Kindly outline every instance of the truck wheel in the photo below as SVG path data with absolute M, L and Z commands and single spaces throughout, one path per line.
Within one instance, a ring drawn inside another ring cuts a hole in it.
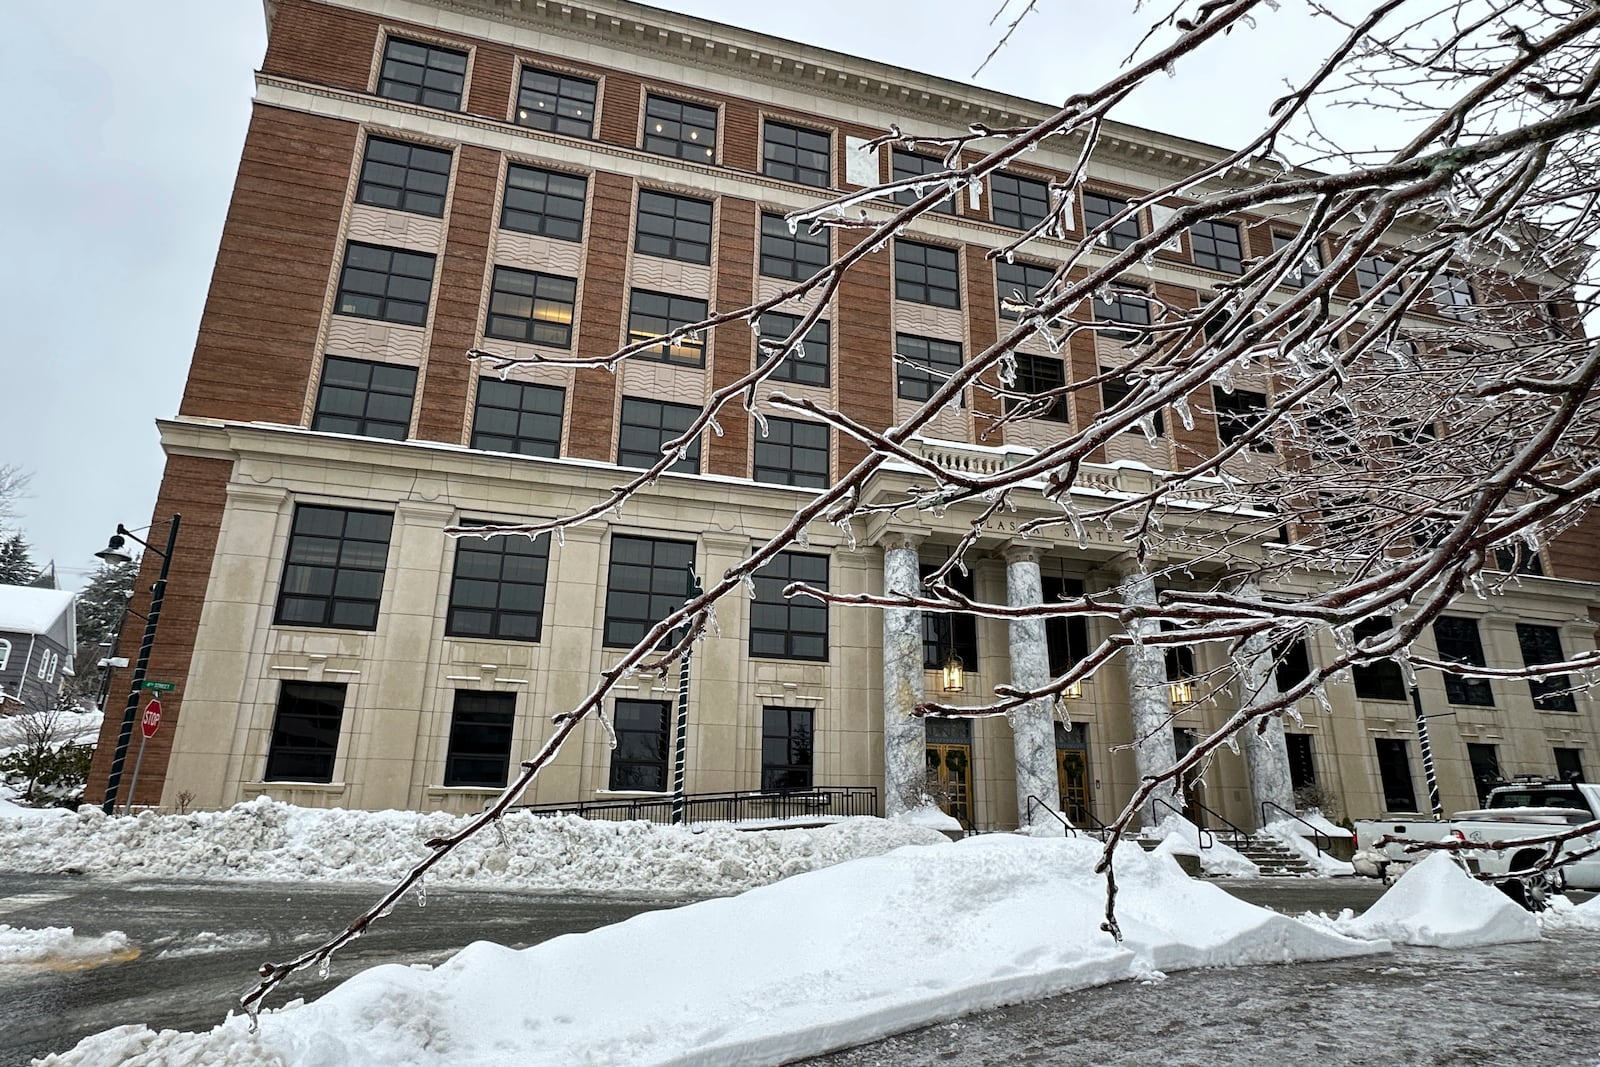
M 1545 910 L 1547 906 L 1542 886 L 1544 875 L 1532 875 L 1522 878 L 1512 878 L 1498 883 L 1499 889 L 1524 909 L 1534 913 Z M 1544 851 L 1528 849 L 1515 854 L 1509 865 L 1510 872 L 1524 871 L 1533 868 L 1545 855 Z

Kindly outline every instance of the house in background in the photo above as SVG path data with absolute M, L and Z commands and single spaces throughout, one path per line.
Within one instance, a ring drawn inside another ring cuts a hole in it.
M 44 710 L 59 696 L 67 677 L 72 675 L 72 654 L 76 646 L 75 593 L 68 591 L 27 586 L 0 586 L 0 714 Z

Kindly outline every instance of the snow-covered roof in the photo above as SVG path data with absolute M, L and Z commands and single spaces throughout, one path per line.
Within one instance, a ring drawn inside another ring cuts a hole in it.
M 70 649 L 75 639 L 74 611 L 75 593 L 69 591 L 10 585 L 0 585 L 0 631 L 57 636 Z

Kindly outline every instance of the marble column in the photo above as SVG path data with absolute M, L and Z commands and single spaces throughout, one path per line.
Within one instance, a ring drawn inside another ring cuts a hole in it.
M 886 608 L 883 612 L 883 700 L 885 783 L 884 812 L 888 818 L 921 806 L 926 796 L 926 732 L 924 720 L 911 714 L 914 708 L 924 700 L 924 685 L 921 611 L 909 608 Z M 903 535 L 891 535 L 883 541 L 885 593 L 917 595 L 921 588 L 918 539 Z
M 1245 726 L 1243 747 L 1252 799 L 1252 812 L 1259 826 L 1283 816 L 1281 812 L 1269 812 L 1263 817 L 1262 804 L 1270 802 L 1290 811 L 1295 811 L 1292 780 L 1281 714 L 1275 714 Z M 1240 707 L 1246 710 L 1276 701 L 1280 695 L 1275 676 L 1276 658 L 1271 640 L 1266 633 L 1257 633 L 1249 636 L 1242 644 L 1238 658 L 1241 690 Z M 1259 596 L 1259 590 L 1247 584 L 1239 589 L 1243 596 Z
M 1161 632 L 1157 619 L 1141 616 L 1129 620 L 1127 627 L 1134 640 L 1127 653 L 1130 704 L 1137 770 L 1140 780 L 1169 771 L 1176 761 L 1171 706 L 1163 647 L 1146 641 Z M 1131 565 L 1124 573 L 1120 588 L 1124 604 L 1130 607 L 1156 607 L 1157 598 L 1154 579 L 1141 567 Z M 1153 800 L 1160 798 L 1181 809 L 1181 790 L 1169 783 L 1159 788 L 1140 809 L 1141 825 L 1148 829 L 1172 813 L 1165 808 L 1157 808 Z
M 1053 812 L 1061 811 L 1051 699 L 1039 698 L 1007 714 L 1013 733 L 1019 826 L 1037 833 L 1064 834 L 1061 822 L 1051 814 L 1038 809 L 1042 803 Z M 1015 618 L 1009 622 L 1009 646 L 1012 680 L 1017 687 L 1032 689 L 1042 687 L 1051 678 L 1044 618 Z M 1036 549 L 1015 545 L 1005 553 L 1008 607 L 1035 606 L 1043 602 L 1040 566 Z

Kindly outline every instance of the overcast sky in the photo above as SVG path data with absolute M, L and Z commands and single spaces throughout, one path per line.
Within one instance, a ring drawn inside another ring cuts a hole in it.
M 254 71 L 265 50 L 264 18 L 259 0 L 163 0 L 134 6 L 121 0 L 29 4 L 12 0 L 0 16 L 0 137 L 9 158 L 0 169 L 0 398 L 0 465 L 15 463 L 34 474 L 19 520 L 40 561 L 55 559 L 65 585 L 76 587 L 119 520 L 135 530 L 149 522 L 163 461 L 153 421 L 177 410 L 250 110 Z M 745 0 L 681 0 L 676 10 L 966 81 L 1001 33 L 987 24 L 1000 0 L 816 0 L 795 4 L 753 4 Z M 1236 143 L 1261 125 L 1264 107 L 1291 71 L 1306 69 L 1315 27 L 1295 4 L 1275 14 L 1263 8 L 1261 26 L 1221 41 L 1129 101 L 1120 119 L 1220 144 Z M 1039 10 L 978 80 L 986 86 L 1049 102 L 1102 82 L 1133 47 L 1151 15 L 1132 16 L 1133 0 L 1039 0 Z

